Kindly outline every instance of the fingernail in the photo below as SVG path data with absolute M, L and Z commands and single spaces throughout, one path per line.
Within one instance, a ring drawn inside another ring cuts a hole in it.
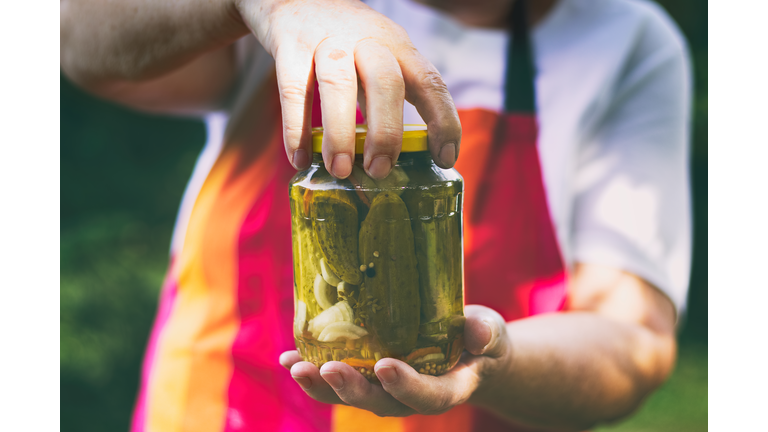
M 380 156 L 373 159 L 370 164 L 368 170 L 368 174 L 372 177 L 379 179 L 383 179 L 388 175 L 392 168 L 392 163 L 390 158 L 386 156 Z
M 490 334 L 488 343 L 482 348 L 482 352 L 481 354 L 486 352 L 490 345 L 493 341 L 494 339 L 493 330 L 493 326 L 488 321 L 484 320 L 481 321 L 488 327 L 488 330 Z
M 390 366 L 382 366 L 374 370 L 381 383 L 391 384 L 398 380 L 398 376 L 397 372 L 394 367 Z
M 308 165 L 309 159 L 306 150 L 302 149 L 299 149 L 294 152 L 292 162 L 293 166 L 297 169 L 304 169 Z
M 295 381 L 305 390 L 310 388 L 311 386 L 311 381 L 309 378 L 298 376 L 292 376 Z
M 456 146 L 454 143 L 450 143 L 443 146 L 440 151 L 438 156 L 443 165 L 447 167 L 452 167 L 456 160 Z
M 339 372 L 321 372 L 321 375 L 326 382 L 335 390 L 339 390 L 343 388 L 344 384 L 344 380 Z
M 338 154 L 333 158 L 332 167 L 332 172 L 335 178 L 343 179 L 349 176 L 351 172 L 352 168 L 352 164 L 350 156 L 346 154 Z

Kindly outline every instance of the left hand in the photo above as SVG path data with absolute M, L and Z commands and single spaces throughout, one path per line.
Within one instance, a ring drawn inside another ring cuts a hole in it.
M 361 373 L 345 363 L 335 361 L 327 362 L 319 369 L 311 363 L 302 361 L 297 350 L 285 352 L 280 356 L 280 363 L 289 370 L 293 377 L 309 396 L 321 402 L 335 404 L 344 404 L 370 411 L 379 416 L 408 416 L 414 414 L 440 414 L 468 400 L 488 383 L 493 382 L 496 372 L 510 364 L 512 348 L 506 332 L 506 325 L 500 314 L 484 306 L 472 305 L 465 307 L 466 322 L 464 335 L 466 351 L 457 365 L 445 375 L 437 376 L 420 374 L 406 363 L 392 358 L 383 358 L 377 362 L 374 369 L 381 385 L 370 383 Z

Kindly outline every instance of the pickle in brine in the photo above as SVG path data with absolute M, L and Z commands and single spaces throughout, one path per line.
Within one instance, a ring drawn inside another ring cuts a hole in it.
M 401 166 L 394 166 L 388 176 L 383 179 L 375 180 L 376 186 L 383 191 L 391 191 L 400 196 L 402 195 L 403 191 L 407 186 L 409 181 L 409 177 Z
M 330 271 L 342 281 L 358 286 L 362 280 L 358 259 L 358 215 L 356 205 L 346 191 L 340 190 L 318 190 L 313 192 L 312 203 L 312 212 L 313 228 L 325 263 Z
M 401 196 L 409 181 L 409 177 L 401 167 L 395 166 L 387 177 L 383 179 L 377 180 L 370 178 L 361 167 L 354 165 L 350 176 L 350 180 L 358 193 L 358 195 L 363 194 L 364 202 L 369 205 L 377 195 L 383 192 L 392 192 Z
M 320 270 L 316 264 L 320 252 L 309 216 L 306 212 L 307 206 L 304 198 L 306 190 L 294 185 L 291 189 L 290 197 L 291 201 L 292 219 L 294 266 L 295 292 L 296 298 L 306 305 L 308 316 L 313 317 L 323 310 L 317 303 L 313 291 L 313 286 L 316 275 Z
M 361 289 L 361 301 L 366 301 L 364 316 L 366 327 L 376 338 L 389 355 L 399 357 L 406 355 L 414 348 L 418 337 L 420 307 L 419 289 L 412 230 L 407 209 L 403 201 L 396 193 L 382 192 L 374 198 L 368 215 L 362 224 L 360 232 L 360 262 L 365 264 L 364 290 Z
M 461 244 L 460 220 L 455 208 L 457 197 L 453 190 L 447 188 L 411 189 L 404 196 L 411 217 L 415 248 L 418 265 L 421 305 L 421 336 L 440 335 L 444 338 L 449 324 L 456 314 L 461 314 L 462 298 Z

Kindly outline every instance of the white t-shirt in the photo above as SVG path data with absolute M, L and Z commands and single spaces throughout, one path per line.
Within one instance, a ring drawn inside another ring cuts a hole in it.
M 568 266 L 576 262 L 607 264 L 633 273 L 652 283 L 668 295 L 680 311 L 684 307 L 689 279 L 691 251 L 691 220 L 688 161 L 691 88 L 690 66 L 684 39 L 666 13 L 653 2 L 640 0 L 558 0 L 552 10 L 531 32 L 536 70 L 536 98 L 540 131 L 538 146 L 547 198 L 560 246 Z M 509 37 L 506 31 L 466 27 L 440 11 L 406 0 L 367 0 L 367 4 L 405 28 L 416 48 L 438 68 L 458 108 L 483 108 L 502 111 L 506 49 Z M 198 162 L 182 203 L 171 251 L 180 250 L 194 198 L 220 150 L 227 119 L 242 109 L 274 63 L 251 35 L 237 43 L 241 74 L 228 110 L 207 115 L 208 142 Z M 423 123 L 415 109 L 406 102 L 404 123 Z

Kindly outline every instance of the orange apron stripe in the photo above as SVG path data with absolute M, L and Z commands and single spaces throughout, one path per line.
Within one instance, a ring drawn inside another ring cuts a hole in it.
M 267 154 L 245 170 L 241 169 L 242 147 L 234 145 L 227 147 L 212 169 L 199 195 L 191 216 L 184 247 L 174 273 L 178 275 L 179 285 L 177 303 L 160 340 L 158 361 L 148 394 L 150 401 L 147 422 L 148 429 L 166 432 L 197 430 L 220 431 L 225 423 L 227 403 L 226 396 L 232 373 L 231 346 L 240 325 L 236 299 L 237 251 L 232 245 L 236 245 L 240 227 L 253 202 L 242 197 L 254 197 L 253 191 L 263 189 L 271 171 L 270 162 L 276 155 Z
M 369 432 L 373 431 L 382 432 L 404 432 L 405 428 L 403 418 L 393 417 L 380 417 L 368 411 L 363 410 L 348 406 L 340 405 L 335 405 L 333 410 L 332 425 L 331 432 Z
M 234 163 L 233 159 L 226 160 L 222 158 L 217 162 L 216 167 L 209 175 L 197 199 L 194 211 L 191 216 L 184 247 L 172 273 L 181 272 L 177 276 L 178 283 L 177 302 L 160 338 L 158 346 L 158 360 L 153 371 L 148 391 L 147 429 L 151 431 L 176 432 L 183 430 L 189 382 L 192 375 L 193 351 L 191 348 L 206 325 L 205 321 L 209 304 L 212 299 L 202 265 L 202 257 L 194 252 L 200 250 L 203 243 L 205 230 L 219 190 L 225 181 L 227 171 L 226 166 Z
M 404 428 L 403 432 L 424 432 L 429 431 L 452 432 L 470 432 L 472 429 L 472 416 L 473 410 L 471 406 L 464 404 L 455 407 L 449 411 L 443 414 L 434 416 L 416 415 L 404 418 Z

